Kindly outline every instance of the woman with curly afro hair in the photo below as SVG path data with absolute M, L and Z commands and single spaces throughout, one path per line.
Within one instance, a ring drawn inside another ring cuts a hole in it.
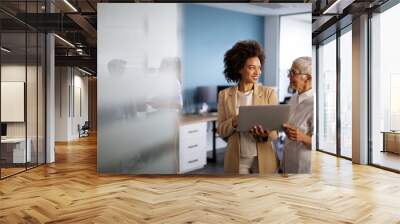
M 260 77 L 265 58 L 263 50 L 259 43 L 253 40 L 239 41 L 230 49 L 224 54 L 224 74 L 227 81 L 235 84 L 235 85 L 220 92 L 218 98 L 218 126 L 217 131 L 220 136 L 228 139 L 228 144 L 225 152 L 224 161 L 224 169 L 226 174 L 242 174 L 257 173 L 264 174 L 277 172 L 278 164 L 277 156 L 271 141 L 277 138 L 277 132 L 265 130 L 260 126 L 255 127 L 248 132 L 240 132 L 236 130 L 238 123 L 238 110 L 240 106 L 257 105 L 265 105 L 278 104 L 277 95 L 273 89 L 263 86 L 257 83 Z

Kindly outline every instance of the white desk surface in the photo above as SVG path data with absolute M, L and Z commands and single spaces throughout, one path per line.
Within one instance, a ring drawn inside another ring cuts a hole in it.
M 213 114 L 207 113 L 209 114 L 199 115 L 181 115 L 180 119 L 179 120 L 180 125 L 184 125 L 196 123 L 205 122 L 216 121 L 218 118 L 218 114 L 216 113 L 211 113 Z
M 1 139 L 1 143 L 17 143 L 24 142 L 25 140 L 25 138 L 7 138 L 5 139 Z M 29 139 L 28 140 L 29 142 Z

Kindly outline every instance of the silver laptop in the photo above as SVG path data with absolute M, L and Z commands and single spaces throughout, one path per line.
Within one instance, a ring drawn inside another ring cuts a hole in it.
M 281 129 L 282 125 L 288 121 L 290 109 L 290 105 L 284 104 L 286 105 L 269 105 L 247 106 L 243 106 L 239 107 L 238 130 L 242 132 L 248 131 L 256 125 L 261 125 L 264 129 L 273 130 L 277 130 Z

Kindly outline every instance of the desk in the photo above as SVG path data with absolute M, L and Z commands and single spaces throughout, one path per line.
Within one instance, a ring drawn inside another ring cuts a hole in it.
M 212 158 L 207 158 L 207 161 L 214 162 L 218 161 L 217 160 L 216 145 L 216 135 L 217 133 L 216 122 L 218 118 L 218 114 L 216 113 L 210 113 L 212 114 L 196 115 L 187 115 L 181 116 L 180 120 L 180 124 L 183 125 L 199 123 L 206 122 L 212 122 L 212 136 L 213 134 L 212 143 Z
M 1 151 L 2 159 L 4 159 L 6 163 L 21 163 L 30 162 L 31 160 L 31 140 L 29 137 L 27 140 L 28 143 L 25 152 L 25 138 L 7 138 L 5 139 L 1 139 Z
M 384 134 L 383 135 L 383 148 L 382 152 L 390 152 L 398 154 L 400 154 L 400 131 L 384 131 L 380 133 Z

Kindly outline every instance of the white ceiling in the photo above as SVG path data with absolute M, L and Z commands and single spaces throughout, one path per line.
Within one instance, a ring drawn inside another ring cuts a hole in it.
M 216 8 L 251 14 L 256 15 L 262 16 L 275 15 L 286 15 L 291 14 L 308 13 L 312 13 L 312 3 L 198 3 L 198 4 Z

